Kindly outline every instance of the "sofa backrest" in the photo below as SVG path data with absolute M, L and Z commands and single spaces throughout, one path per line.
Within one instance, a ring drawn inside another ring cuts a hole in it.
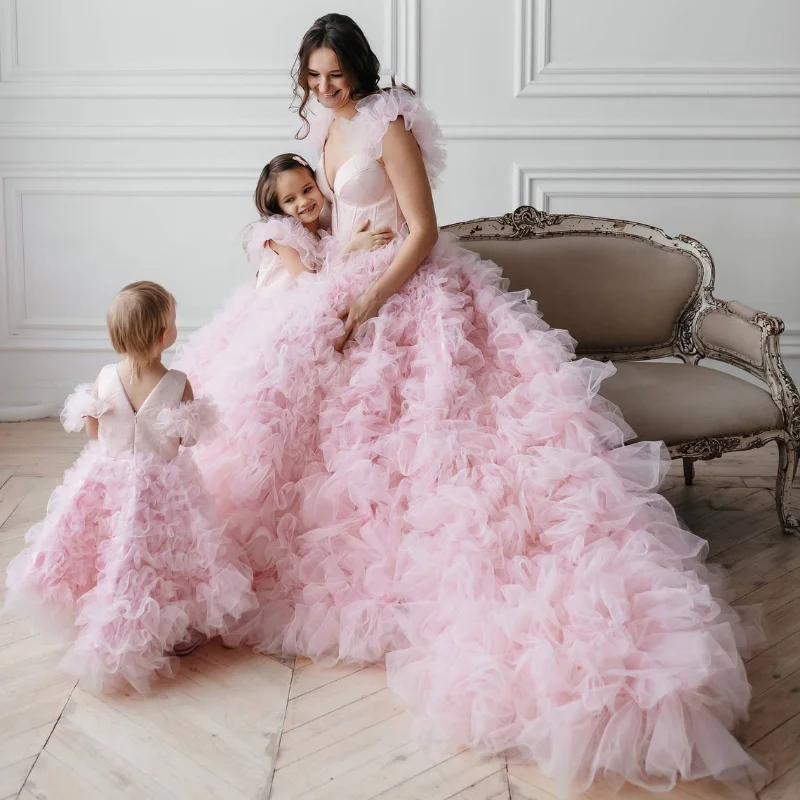
M 442 229 L 457 235 L 461 245 L 500 265 L 513 290 L 529 289 L 544 319 L 553 327 L 566 328 L 577 341 L 578 353 L 600 357 L 623 353 L 628 357 L 657 357 L 675 351 L 682 321 L 699 300 L 701 290 L 713 286 L 713 264 L 706 248 L 688 237 L 670 237 L 658 229 L 636 223 L 592 217 L 548 215 L 526 206 L 510 214 L 446 226 Z

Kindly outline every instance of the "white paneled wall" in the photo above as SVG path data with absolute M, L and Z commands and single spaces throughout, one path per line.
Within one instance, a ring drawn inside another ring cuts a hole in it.
M 52 412 L 75 382 L 89 380 L 111 356 L 104 329 L 105 308 L 113 292 L 131 279 L 150 278 L 164 283 L 179 298 L 179 322 L 184 333 L 206 320 L 233 286 L 252 277 L 239 249 L 238 234 L 252 215 L 250 198 L 260 167 L 277 152 L 304 147 L 292 139 L 296 126 L 288 75 L 302 34 L 316 17 L 331 10 L 359 20 L 386 69 L 417 87 L 442 124 L 451 158 L 436 200 L 441 223 L 505 212 L 524 202 L 550 210 L 632 218 L 698 237 L 717 258 L 719 297 L 739 299 L 782 316 L 788 325 L 783 347 L 795 377 L 800 377 L 800 85 L 800 5 L 794 0 L 442 0 L 304 0 L 288 4 L 262 0 L 138 0 L 0 0 L 0 169 L 3 241 L 0 255 L 0 418 Z

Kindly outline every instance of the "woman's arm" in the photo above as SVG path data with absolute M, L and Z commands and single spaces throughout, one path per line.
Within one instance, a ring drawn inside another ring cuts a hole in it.
M 303 263 L 297 250 L 289 246 L 280 244 L 271 239 L 267 244 L 279 257 L 286 268 L 293 277 L 297 277 L 306 272 L 313 272 L 314 270 Z
M 397 119 L 390 124 L 382 143 L 382 161 L 396 194 L 398 203 L 409 227 L 409 235 L 399 249 L 391 265 L 369 288 L 363 295 L 353 301 L 340 315 L 345 324 L 344 334 L 337 340 L 335 347 L 340 353 L 346 343 L 364 323 L 377 314 L 384 302 L 402 287 L 429 254 L 438 239 L 438 230 L 431 189 L 420 150 L 411 132 L 406 130 L 403 120 Z

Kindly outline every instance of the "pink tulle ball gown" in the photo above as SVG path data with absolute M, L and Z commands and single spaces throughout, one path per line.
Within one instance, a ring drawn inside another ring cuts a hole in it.
M 98 417 L 98 439 L 89 443 L 49 500 L 46 518 L 29 530 L 26 549 L 9 564 L 6 585 L 7 603 L 38 615 L 42 622 L 65 632 L 69 643 L 60 666 L 96 689 L 117 689 L 128 683 L 145 692 L 156 674 L 172 677 L 176 664 L 172 649 L 193 636 L 223 634 L 244 612 L 251 612 L 257 602 L 251 588 L 252 574 L 242 549 L 228 537 L 186 446 L 214 430 L 216 410 L 204 399 L 181 403 L 187 376 L 173 369 L 167 372 L 136 413 L 132 409 L 115 363 L 102 369 L 95 388 L 84 384 L 68 399 L 61 417 L 67 431 L 80 430 L 87 416 Z
M 703 776 L 738 777 L 757 767 L 729 731 L 746 713 L 750 692 L 740 652 L 750 634 L 703 567 L 704 542 L 679 526 L 671 506 L 655 493 L 667 463 L 660 443 L 623 444 L 633 432 L 597 391 L 614 366 L 575 358 L 569 333 L 549 328 L 525 293 L 506 293 L 499 266 L 480 259 L 444 235 L 418 271 L 340 355 L 332 347 L 343 328 L 337 314 L 390 264 L 408 229 L 379 156 L 388 125 L 400 118 L 418 141 L 431 182 L 444 165 L 436 124 L 414 96 L 395 89 L 359 101 L 356 117 L 343 125 L 352 152 L 329 186 L 323 156 L 316 177 L 331 206 L 334 243 L 346 241 L 365 219 L 401 232 L 397 241 L 379 251 L 338 258 L 330 247 L 321 272 L 302 286 L 265 294 L 263 316 L 226 317 L 227 332 L 211 338 L 206 331 L 187 346 L 179 363 L 219 405 L 230 434 L 203 447 L 198 454 L 201 469 L 251 561 L 259 605 L 232 637 L 265 652 L 302 654 L 318 660 L 385 661 L 390 687 L 403 699 L 428 735 L 490 755 L 501 753 L 536 763 L 565 787 L 582 788 L 598 777 L 656 788 Z M 323 143 L 331 119 L 318 114 L 312 135 Z M 216 338 L 226 341 L 224 353 L 213 350 Z

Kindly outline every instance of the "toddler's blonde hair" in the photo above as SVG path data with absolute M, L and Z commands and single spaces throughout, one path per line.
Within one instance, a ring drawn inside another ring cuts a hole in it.
M 176 301 L 172 294 L 159 284 L 149 281 L 138 281 L 127 285 L 115 296 L 109 308 L 107 316 L 107 324 L 112 344 L 116 352 L 129 356 L 132 361 L 132 380 L 137 379 L 143 365 L 153 358 L 153 350 L 162 340 L 170 324 L 172 314 L 176 306 Z

